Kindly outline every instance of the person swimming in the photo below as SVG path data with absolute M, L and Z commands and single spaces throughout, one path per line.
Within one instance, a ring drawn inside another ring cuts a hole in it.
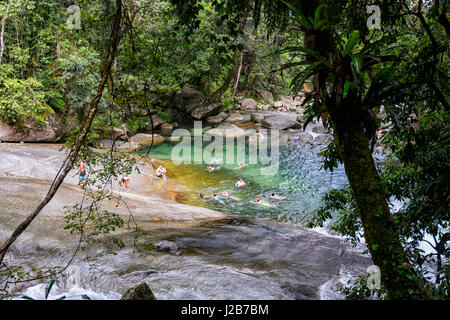
M 213 158 L 211 162 L 209 163 L 212 164 L 218 164 L 223 160 L 219 159 Z
M 247 184 L 242 180 L 244 179 L 240 178 L 235 184 L 236 188 L 240 189 L 241 188 Z
M 273 192 L 272 191 L 270 198 L 279 200 L 283 200 L 287 198 L 286 197 L 277 195 Z
M 211 166 L 208 166 L 207 170 L 209 171 L 207 172 L 211 172 L 210 173 L 218 170 L 222 167 L 218 166 L 220 167 L 214 167 L 210 165 Z
M 213 194 L 212 196 L 212 200 L 213 199 L 217 202 L 222 203 L 220 204 L 225 204 L 225 202 L 215 194 Z
M 240 201 L 241 199 L 238 197 L 232 196 L 231 193 L 227 192 L 228 191 L 223 191 L 222 194 L 225 198 L 228 198 L 236 201 Z
M 238 166 L 237 170 L 238 170 L 247 166 L 249 165 L 245 163 L 239 163 Z
M 268 207 L 275 208 L 277 207 L 274 205 L 259 199 L 256 199 L 256 201 L 250 201 L 250 203 L 255 204 L 256 204 Z
M 208 195 L 201 192 L 199 192 L 199 197 L 201 198 L 205 198 L 206 199 L 210 197 Z

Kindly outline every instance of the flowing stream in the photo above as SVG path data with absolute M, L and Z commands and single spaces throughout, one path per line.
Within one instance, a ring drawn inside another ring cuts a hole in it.
M 320 148 L 311 148 L 294 142 L 280 147 L 280 158 L 278 175 L 264 176 L 259 175 L 262 165 L 254 164 L 236 171 L 236 165 L 222 165 L 221 169 L 210 174 L 206 171 L 208 164 L 176 164 L 169 160 L 175 143 L 166 142 L 151 149 L 149 157 L 155 158 L 166 167 L 169 178 L 183 182 L 183 187 L 178 191 L 177 202 L 212 209 L 229 214 L 229 219 L 188 227 L 175 227 L 170 224 L 148 227 L 152 241 L 156 244 L 157 250 L 138 253 L 127 247 L 118 251 L 116 255 L 102 255 L 103 249 L 98 245 L 92 245 L 85 253 L 77 255 L 72 265 L 80 270 L 80 282 L 74 287 L 69 288 L 62 279 L 51 293 L 50 300 L 64 295 L 69 299 L 80 299 L 84 293 L 92 299 L 118 299 L 125 290 L 143 281 L 147 282 L 158 299 L 340 299 L 338 292 L 344 281 L 353 276 L 363 273 L 371 262 L 363 245 L 353 247 L 337 236 L 304 228 L 301 224 L 320 204 L 321 195 L 329 189 L 344 186 L 347 182 L 343 168 L 339 167 L 331 174 L 320 170 L 321 164 L 317 154 Z M 13 262 L 36 267 L 48 265 L 63 265 L 70 257 L 77 242 L 77 238 L 69 238 L 63 228 L 62 218 L 40 217 L 18 241 L 12 250 Z M 11 215 L 21 203 L 20 197 L 29 194 L 21 187 L 17 186 L 17 199 L 10 199 L 10 205 L 0 206 L 0 235 L 5 236 L 19 220 Z M 36 299 L 43 299 L 44 284 L 39 283 L 31 286 L 18 287 L 16 291 Z M 199 192 L 220 194 L 225 190 L 241 200 L 225 199 L 225 205 L 198 196 Z M 257 197 L 274 204 L 275 208 L 251 204 Z M 238 178 L 243 178 L 247 185 L 239 190 L 233 186 Z M 270 192 L 285 196 L 285 200 L 270 200 Z

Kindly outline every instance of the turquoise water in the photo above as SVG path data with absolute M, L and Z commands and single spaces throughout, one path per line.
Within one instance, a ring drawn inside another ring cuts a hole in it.
M 206 207 L 230 214 L 239 215 L 275 218 L 284 221 L 291 221 L 295 222 L 304 221 L 320 204 L 323 193 L 333 188 L 339 188 L 347 184 L 345 173 L 341 166 L 332 173 L 321 170 L 321 160 L 317 155 L 321 148 L 315 148 L 292 142 L 279 148 L 279 160 L 277 173 L 272 175 L 263 174 L 271 164 L 263 164 L 258 156 L 256 164 L 250 164 L 246 167 L 237 170 L 237 157 L 245 157 L 247 164 L 250 160 L 248 143 L 244 150 L 235 146 L 223 146 L 223 154 L 213 154 L 217 159 L 222 159 L 222 163 L 213 165 L 222 167 L 217 171 L 211 173 L 207 171 L 210 162 L 193 163 L 195 152 L 208 150 L 209 142 L 197 146 L 191 145 L 191 154 L 183 155 L 187 163 L 177 169 L 176 165 L 168 169 L 169 178 L 172 170 L 177 170 L 176 174 L 184 174 L 194 189 L 183 193 L 189 204 Z M 172 160 L 172 152 L 177 143 L 171 142 L 165 142 L 152 148 L 148 157 Z M 225 205 L 210 199 L 203 199 L 198 196 L 199 191 L 209 195 L 216 194 L 225 201 Z M 249 203 L 258 198 L 272 204 L 274 208 Z M 247 184 L 239 190 L 233 185 L 241 177 Z M 284 200 L 270 199 L 271 192 L 287 198 Z M 224 190 L 240 200 L 235 200 L 221 196 Z M 227 164 L 232 156 L 235 160 L 233 164 Z M 148 150 L 142 150 L 140 154 L 147 154 Z M 272 154 L 269 150 L 268 157 Z M 272 169 L 277 167 L 272 164 Z

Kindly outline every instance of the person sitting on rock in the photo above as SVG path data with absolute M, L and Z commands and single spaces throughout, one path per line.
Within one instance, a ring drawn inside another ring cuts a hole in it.
M 166 173 L 166 169 L 161 165 L 157 168 L 156 173 L 156 177 L 162 177 L 166 182 L 167 177 Z
M 128 177 L 123 177 L 120 181 L 120 185 L 124 185 L 128 192 L 129 190 L 130 192 L 129 181 L 130 183 L 130 178 Z
M 84 184 L 86 181 L 86 165 L 81 159 L 78 163 L 79 183 Z

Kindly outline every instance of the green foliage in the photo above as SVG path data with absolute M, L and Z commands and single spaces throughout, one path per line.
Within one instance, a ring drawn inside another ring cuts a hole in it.
M 340 293 L 348 300 L 367 300 L 382 299 L 386 299 L 386 293 L 383 288 L 379 289 L 372 289 L 368 288 L 367 283 L 368 277 L 367 275 L 361 276 L 356 279 L 349 279 L 347 282 L 348 286 L 345 286 L 340 289 Z
M 46 117 L 50 114 L 54 113 L 53 109 L 46 103 L 46 94 L 41 83 L 36 79 L 31 77 L 24 80 L 6 77 L 3 67 L 0 71 L 5 76 L 0 78 L 0 117 L 8 122 L 13 124 L 22 125 L 26 119 L 34 119 L 40 124 L 44 123 Z

